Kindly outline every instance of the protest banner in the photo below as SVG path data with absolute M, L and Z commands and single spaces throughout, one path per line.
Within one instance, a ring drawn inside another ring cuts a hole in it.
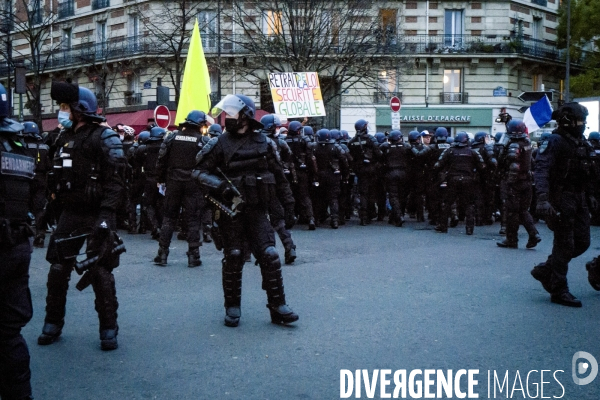
M 286 118 L 311 117 L 320 117 L 326 115 L 318 75 L 316 72 L 287 72 L 285 73 L 269 73 L 269 79 L 270 87 L 276 114 Z

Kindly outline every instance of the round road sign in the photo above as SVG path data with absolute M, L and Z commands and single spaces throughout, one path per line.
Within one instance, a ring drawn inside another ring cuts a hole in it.
M 392 111 L 394 112 L 398 112 L 401 108 L 401 101 L 398 97 L 394 96 L 393 96 L 390 101 L 390 106 Z
M 155 122 L 158 126 L 165 129 L 169 126 L 171 121 L 170 112 L 167 106 L 163 105 L 160 105 L 155 108 L 154 112 L 154 116 Z

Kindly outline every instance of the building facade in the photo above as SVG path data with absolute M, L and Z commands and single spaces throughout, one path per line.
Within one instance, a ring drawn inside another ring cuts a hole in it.
M 400 125 L 403 132 L 446 126 L 453 134 L 459 130 L 497 132 L 505 128 L 494 120 L 503 111 L 520 118 L 522 107 L 531 105 L 518 99 L 519 93 L 531 91 L 553 92 L 553 107 L 560 98 L 565 72 L 564 55 L 556 48 L 559 0 L 434 1 L 430 0 L 371 1 L 353 0 L 361 14 L 321 13 L 328 26 L 344 26 L 344 18 L 352 19 L 351 26 L 364 25 L 361 47 L 353 47 L 352 53 L 369 52 L 369 66 L 335 87 L 339 94 L 328 111 L 328 118 L 314 123 L 353 131 L 354 121 L 359 118 L 369 119 L 371 129 L 390 130 L 393 122 L 388 100 L 393 96 L 401 98 Z M 266 112 L 270 111 L 270 92 L 265 89 L 265 68 L 259 73 L 266 57 L 256 45 L 262 36 L 270 46 L 286 34 L 287 21 L 271 2 L 198 1 L 103 0 L 9 0 L 4 2 L 0 81 L 11 90 L 15 88 L 16 67 L 21 65 L 25 68 L 29 88 L 38 87 L 44 128 L 49 131 L 54 126 L 57 107 L 49 98 L 51 80 L 69 78 L 97 93 L 99 105 L 111 124 L 121 122 L 139 128 L 152 119 L 152 111 L 158 103 L 167 104 L 174 111 L 190 34 L 195 19 L 199 19 L 203 45 L 210 71 L 213 104 L 223 95 L 237 91 L 248 95 Z M 15 94 L 12 99 L 15 113 L 22 107 L 25 120 L 32 117 L 30 95 Z M 340 41 L 349 30 L 328 28 L 329 42 Z M 349 51 L 328 49 L 331 57 L 347 58 Z M 43 33 L 36 43 L 33 34 L 25 32 L 24 25 Z M 333 68 L 331 63 L 318 75 L 326 80 Z M 350 2 L 337 2 L 341 11 Z M 577 70 L 578 60 L 573 60 L 572 70 Z

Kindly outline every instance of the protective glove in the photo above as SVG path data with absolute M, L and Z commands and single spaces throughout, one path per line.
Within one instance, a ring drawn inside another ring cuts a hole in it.
M 223 182 L 219 187 L 218 192 L 220 193 L 221 199 L 225 202 L 229 203 L 233 200 L 236 195 L 236 192 L 234 188 L 227 182 Z
M 285 207 L 285 217 L 284 215 L 285 227 L 287 229 L 292 229 L 296 222 L 295 210 L 294 209 L 294 204 L 292 204 Z
M 107 257 L 111 250 L 112 240 L 111 241 L 112 228 L 116 223 L 116 217 L 113 211 L 102 209 L 97 218 L 88 241 L 88 249 L 100 256 L 101 259 Z
M 552 206 L 548 200 L 547 194 L 543 193 L 538 196 L 536 207 L 536 214 L 541 218 L 545 220 L 555 217 L 557 214 L 555 210 Z

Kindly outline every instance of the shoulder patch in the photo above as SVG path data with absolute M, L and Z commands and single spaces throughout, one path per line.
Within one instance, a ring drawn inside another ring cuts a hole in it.
M 211 152 L 217 143 L 219 138 L 219 135 L 218 137 L 212 138 L 208 143 L 203 146 L 201 151 L 196 155 L 196 164 L 200 163 L 204 156 Z
M 34 177 L 35 163 L 34 158 L 27 156 L 6 152 L 2 152 L 0 155 L 0 174 L 5 175 L 9 175 L 23 177 L 31 179 Z
M 539 154 L 543 154 L 546 150 L 548 146 L 548 141 L 544 141 L 540 147 L 539 150 Z

